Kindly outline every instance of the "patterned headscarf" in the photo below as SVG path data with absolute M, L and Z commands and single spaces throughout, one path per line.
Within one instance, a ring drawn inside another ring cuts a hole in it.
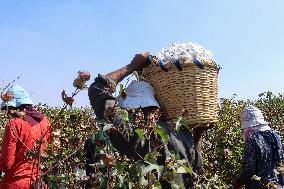
M 262 125 L 266 125 L 269 123 L 264 120 L 264 117 L 261 111 L 257 108 L 255 106 L 249 105 L 244 108 L 241 114 L 241 129 L 249 128 L 258 126 Z
M 245 140 L 255 132 L 271 130 L 272 129 L 268 126 L 268 122 L 265 121 L 262 112 L 257 108 L 255 106 L 249 105 L 244 108 L 241 114 L 241 128 L 243 132 L 243 137 Z

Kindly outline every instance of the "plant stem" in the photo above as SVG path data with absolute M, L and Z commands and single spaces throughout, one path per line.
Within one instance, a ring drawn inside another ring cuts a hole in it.
M 59 161 L 45 172 L 41 174 L 41 178 L 42 177 L 46 175 L 52 170 L 58 166 L 63 162 L 67 160 L 71 157 L 78 152 L 83 145 L 85 141 L 86 140 L 83 140 L 75 151 L 74 151 L 65 158 Z

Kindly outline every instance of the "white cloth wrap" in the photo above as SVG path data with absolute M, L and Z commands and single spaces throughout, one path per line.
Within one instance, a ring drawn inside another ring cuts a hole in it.
M 268 124 L 269 123 L 264 120 L 264 117 L 261 111 L 257 108 L 254 106 L 250 105 L 246 107 L 245 107 L 242 113 L 241 114 L 241 129 L 249 128 L 259 126 L 267 126 Z
M 125 90 L 126 96 L 126 97 L 124 100 L 120 95 L 118 98 L 118 106 L 125 109 L 146 108 L 144 107 L 154 106 L 159 107 L 159 105 L 154 96 L 154 90 L 152 86 L 148 83 L 144 81 L 132 81 L 129 85 Z

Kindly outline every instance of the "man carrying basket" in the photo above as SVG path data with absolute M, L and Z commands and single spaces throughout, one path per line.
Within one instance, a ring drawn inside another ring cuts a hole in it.
M 178 185 L 182 188 L 193 188 L 196 177 L 195 171 L 201 169 L 201 156 L 197 149 L 191 133 L 187 127 L 182 127 L 177 130 L 174 123 L 168 120 L 160 120 L 159 104 L 154 97 L 154 89 L 150 84 L 144 81 L 133 81 L 123 93 L 122 92 L 117 100 L 112 94 L 118 83 L 135 71 L 141 72 L 149 64 L 146 58 L 150 56 L 150 52 L 136 54 L 130 64 L 117 70 L 104 75 L 99 74 L 94 83 L 89 88 L 88 96 L 93 109 L 98 119 L 106 117 L 109 122 L 119 126 L 121 123 L 117 124 L 117 119 L 116 110 L 119 109 L 127 110 L 130 115 L 131 113 L 133 118 L 132 125 L 132 131 L 130 131 L 130 135 L 126 137 L 116 128 L 110 129 L 103 134 L 107 135 L 112 145 L 120 154 L 125 155 L 130 159 L 137 161 L 143 159 L 148 152 L 160 146 L 160 150 L 161 156 L 157 160 L 157 164 L 165 166 L 169 156 L 172 152 L 178 158 L 190 167 L 193 173 L 175 174 L 173 178 Z M 133 128 L 141 128 L 141 123 L 157 124 L 161 126 L 162 130 L 167 134 L 168 141 L 164 142 L 161 138 L 150 133 L 146 141 L 142 141 Z M 94 168 L 89 164 L 93 164 L 98 160 L 94 153 L 96 148 L 95 138 L 90 138 L 85 142 L 86 158 L 86 169 L 87 175 L 92 175 Z M 164 179 L 161 176 L 160 181 L 162 188 L 171 188 L 171 180 Z M 200 139 L 202 132 L 198 132 L 195 138 Z M 91 188 L 92 184 L 86 187 Z

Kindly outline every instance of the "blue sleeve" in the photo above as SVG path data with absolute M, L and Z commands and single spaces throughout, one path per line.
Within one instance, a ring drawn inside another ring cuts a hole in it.
M 257 153 L 256 149 L 257 149 L 256 143 L 254 140 L 254 138 L 250 138 L 245 142 L 244 153 L 244 157 L 242 166 L 241 170 L 239 174 L 235 179 L 238 184 L 243 185 L 247 184 L 247 183 L 251 182 L 251 179 L 255 173 L 257 160 Z
M 277 158 L 278 163 L 283 163 L 284 161 L 283 152 L 281 140 L 279 136 L 276 132 L 277 131 L 273 131 L 274 138 L 276 139 L 276 150 L 278 154 L 277 153 L 277 157 L 278 159 Z

